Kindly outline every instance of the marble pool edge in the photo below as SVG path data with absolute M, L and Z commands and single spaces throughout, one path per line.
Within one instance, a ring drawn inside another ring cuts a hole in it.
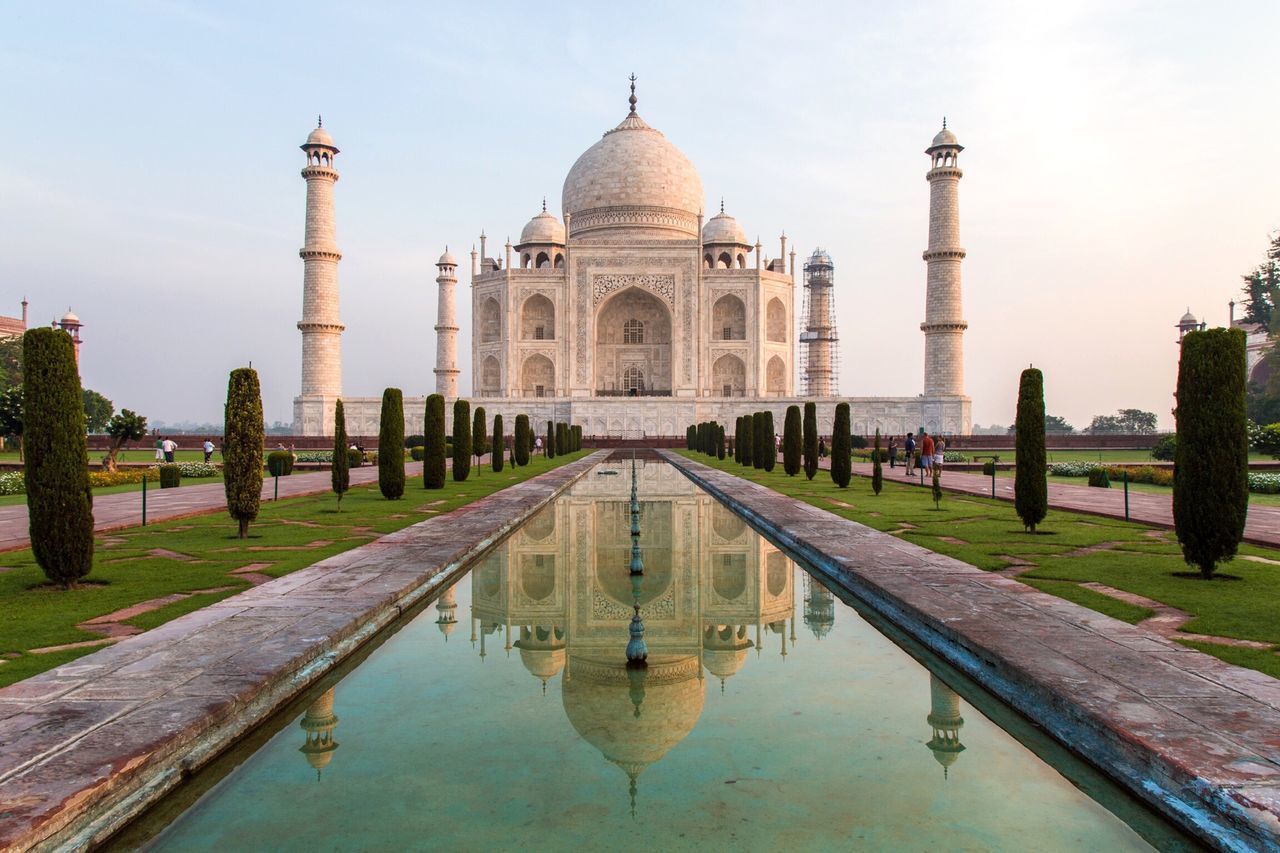
M 1230 665 L 1136 627 L 878 531 L 665 449 L 660 454 L 706 491 L 1032 721 L 1178 827 L 1217 849 L 1280 851 L 1280 680 Z
M 81 850 L 97 846 L 160 800 L 185 779 L 228 749 L 241 736 L 269 718 L 406 612 L 484 555 L 506 535 L 560 495 L 609 454 L 599 450 L 442 516 L 430 518 L 182 617 L 50 671 L 0 690 L 0 851 Z M 221 646 L 208 663 L 192 664 L 186 679 L 129 704 L 129 686 L 152 675 L 159 681 L 184 664 L 181 648 L 189 655 L 210 654 L 212 645 Z M 283 624 L 279 631 L 228 631 L 226 626 L 251 622 Z M 85 721 L 71 713 L 96 700 L 105 707 Z M 41 727 L 41 715 L 74 719 Z M 131 733 L 149 725 L 157 733 L 130 739 Z

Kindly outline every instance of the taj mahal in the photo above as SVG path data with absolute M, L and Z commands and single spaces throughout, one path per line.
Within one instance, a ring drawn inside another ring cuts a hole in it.
M 743 412 L 768 409 L 781 424 L 788 406 L 816 401 L 820 431 L 830 432 L 836 403 L 849 402 L 854 432 L 902 433 L 920 428 L 962 435 L 971 430 L 971 402 L 964 392 L 962 315 L 958 205 L 960 143 L 945 125 L 928 146 L 930 199 L 924 315 L 925 371 L 922 393 L 895 398 L 839 395 L 830 256 L 816 249 L 803 266 L 804 311 L 797 311 L 796 251 L 782 234 L 773 258 L 724 208 L 705 218 L 705 191 L 696 167 L 674 144 L 639 116 L 633 76 L 627 115 L 578 158 L 564 180 L 558 219 L 545 205 L 525 224 L 518 242 L 492 252 L 483 232 L 471 254 L 470 400 L 511 423 L 516 414 L 581 425 L 585 435 L 633 438 L 682 435 L 686 424 L 709 420 L 730 423 Z M 338 149 L 321 123 L 303 145 L 307 188 L 302 331 L 302 388 L 294 403 L 294 432 L 302 436 L 332 434 L 334 402 L 343 399 L 349 434 L 376 434 L 382 399 L 342 394 L 338 266 L 333 197 Z M 438 307 L 434 391 L 451 400 L 459 396 L 458 258 L 446 249 L 437 262 Z M 426 399 L 406 392 L 406 431 L 421 433 Z

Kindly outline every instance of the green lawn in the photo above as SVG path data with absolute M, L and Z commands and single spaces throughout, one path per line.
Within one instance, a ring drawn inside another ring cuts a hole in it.
M 142 483 L 132 483 L 113 486 L 96 487 L 93 491 L 94 496 L 131 492 L 141 493 Z M 192 485 L 208 483 L 220 483 L 223 479 L 219 477 L 198 478 L 182 478 L 180 488 Z M 0 506 L 19 505 L 26 503 L 26 494 L 21 494 L 0 496 Z M 158 474 L 154 477 L 150 477 L 147 486 L 149 494 L 159 489 Z
M 221 512 L 98 536 L 93 570 L 76 589 L 65 591 L 47 585 L 29 549 L 0 554 L 0 658 L 0 687 L 90 653 L 93 648 L 38 654 L 28 653 L 32 649 L 96 639 L 100 636 L 76 627 L 86 620 L 167 595 L 224 588 L 188 597 L 128 621 L 145 630 L 249 588 L 249 581 L 229 573 L 253 563 L 264 563 L 256 572 L 277 578 L 422 520 L 452 510 L 584 455 L 587 450 L 550 460 L 534 456 L 529 466 L 495 474 L 488 466 L 461 484 L 447 478 L 444 490 L 423 490 L 421 478 L 409 478 L 405 498 L 395 502 L 383 499 L 376 485 L 354 488 L 344 497 L 340 513 L 332 493 L 265 503 L 247 541 L 236 539 L 236 524 Z
M 1110 463 L 1148 464 L 1154 462 L 1148 449 L 1108 450 L 1051 450 L 1047 451 L 1047 461 L 1052 462 L 1083 461 L 1096 461 Z M 961 447 L 954 450 L 969 456 L 981 456 L 998 455 L 1001 462 L 1014 462 L 1013 447 L 995 450 L 981 450 Z M 1273 461 L 1271 456 L 1258 453 L 1250 453 L 1249 462 Z
M 1130 492 L 1138 492 L 1171 495 L 1172 487 L 1145 483 L 1129 483 Z M 1251 492 L 1249 498 L 1250 502 L 1261 505 L 1280 506 L 1280 494 L 1271 494 L 1255 492 Z M 1088 482 L 1086 477 L 1059 477 L 1051 475 L 1048 482 L 1087 487 Z M 1016 473 L 1012 470 L 999 470 L 996 476 L 1000 478 L 1012 478 Z M 1111 488 L 1123 490 L 1123 484 L 1118 481 L 1113 481 Z
M 1280 551 L 1242 544 L 1239 553 L 1272 561 L 1268 563 L 1237 559 L 1220 567 L 1220 577 L 1205 582 L 1183 562 L 1174 534 L 1115 519 L 1051 510 L 1036 535 L 1026 533 L 1010 502 L 947 493 L 936 510 L 928 490 L 895 482 L 886 474 L 884 490 L 878 497 L 872 493 L 869 479 L 855 477 L 847 489 L 836 488 L 827 471 L 819 471 L 812 481 L 784 475 L 780 461 L 771 474 L 683 450 L 691 458 L 768 486 L 777 491 L 986 570 L 1007 568 L 1015 560 L 1033 564 L 1019 579 L 1045 591 L 1126 621 L 1138 622 L 1150 615 L 1145 609 L 1124 604 L 1078 585 L 1095 581 L 1176 607 L 1194 616 L 1184 627 L 1189 632 L 1273 643 L 1272 651 L 1246 654 L 1247 650 L 1201 644 L 1196 646 L 1235 663 L 1277 675 L 1280 659 L 1273 652 L 1280 650 Z M 1104 550 L 1082 551 L 1092 545 Z

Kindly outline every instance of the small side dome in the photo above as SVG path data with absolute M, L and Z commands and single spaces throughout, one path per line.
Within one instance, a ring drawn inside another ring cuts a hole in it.
M 959 144 L 956 135 L 944 126 L 943 129 L 936 134 L 932 142 L 932 147 L 945 146 L 954 146 Z
M 69 309 L 63 316 L 60 321 L 61 324 L 68 325 L 80 324 L 80 318 Z
M 555 216 L 544 210 L 530 220 L 521 232 L 519 245 L 546 244 L 565 245 L 565 227 Z
M 1191 326 L 1198 325 L 1199 321 L 1197 319 L 1188 309 L 1179 322 L 1179 325 L 1186 326 Z
M 722 211 L 704 224 L 702 235 L 704 244 L 731 244 L 743 246 L 749 246 L 745 233 L 736 219 Z
M 457 260 L 446 247 L 446 250 L 440 257 L 436 264 L 438 266 L 443 266 L 448 265 L 453 266 L 457 266 Z

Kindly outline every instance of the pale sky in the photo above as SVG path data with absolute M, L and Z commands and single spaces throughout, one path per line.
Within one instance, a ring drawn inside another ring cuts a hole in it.
M 1217 326 L 1280 219 L 1274 43 L 1280 22 L 1277 2 L 927 3 L 554 3 L 364 4 L 220 2 L 4 3 L 0 31 L 0 313 L 15 315 L 25 294 L 37 324 L 73 308 L 84 322 L 84 384 L 155 420 L 221 420 L 227 372 L 250 361 L 261 372 L 267 420 L 288 420 L 299 385 L 304 198 L 302 143 L 320 112 L 339 149 L 336 197 L 346 395 L 378 396 L 387 385 L 418 395 L 434 389 L 435 260 L 447 244 L 462 260 L 483 227 L 495 256 L 547 199 L 557 216 L 563 178 L 578 155 L 627 114 L 627 74 L 638 74 L 639 113 L 684 152 L 700 171 L 710 214 L 720 202 L 773 257 L 784 228 L 801 257 L 823 245 L 835 260 L 843 395 L 916 395 L 922 382 L 928 145 L 944 114 L 963 145 L 961 207 L 967 385 L 975 423 L 1011 422 L 1019 370 L 1032 362 L 1046 373 L 1047 408 L 1078 426 L 1123 406 L 1154 410 L 1169 428 L 1177 356 L 1175 323 L 1186 308 Z M 470 392 L 469 260 L 463 259 L 459 289 L 463 393 Z

